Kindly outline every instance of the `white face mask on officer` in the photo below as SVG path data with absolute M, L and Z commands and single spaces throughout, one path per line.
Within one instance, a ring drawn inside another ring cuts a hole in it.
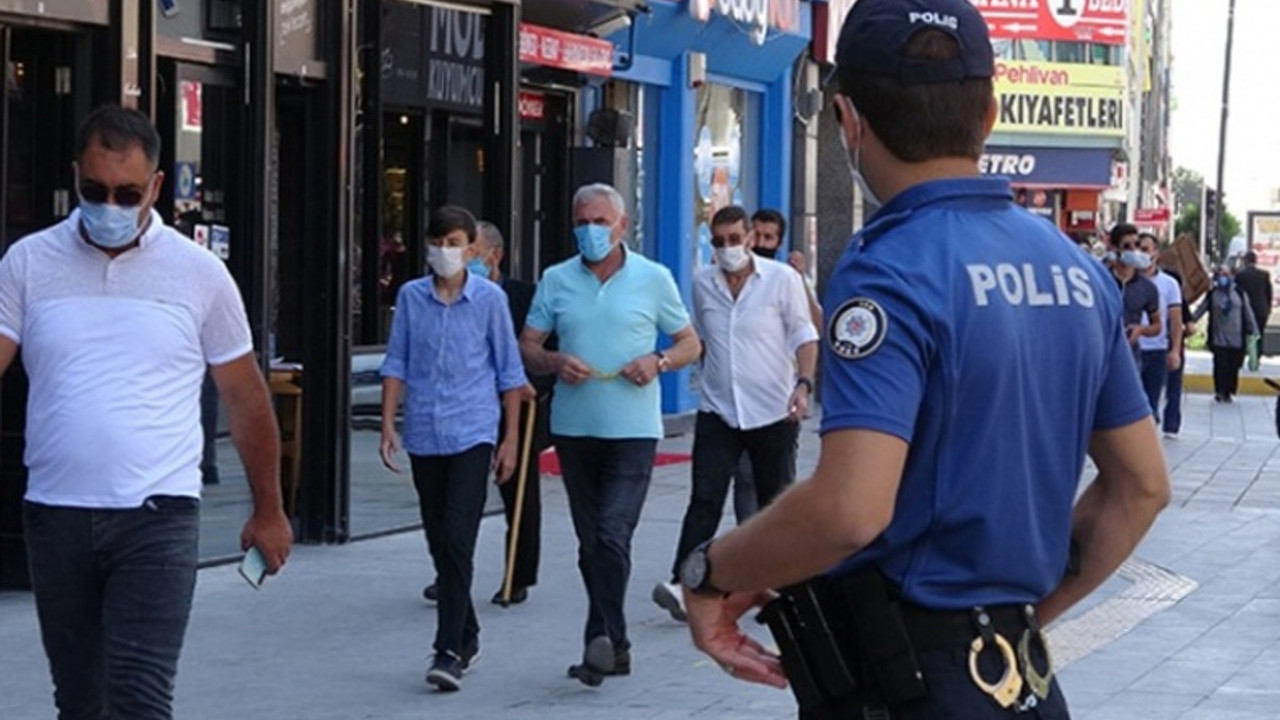
M 864 199 L 869 203 L 877 207 L 882 204 L 880 200 L 872 190 L 866 180 L 861 168 L 861 142 L 865 129 L 860 129 L 858 135 L 858 144 L 850 151 L 843 124 L 838 134 L 844 151 L 852 179 L 860 190 Z M 845 107 L 842 112 L 852 112 L 852 119 L 857 125 L 862 122 L 859 114 L 850 101 L 846 101 Z

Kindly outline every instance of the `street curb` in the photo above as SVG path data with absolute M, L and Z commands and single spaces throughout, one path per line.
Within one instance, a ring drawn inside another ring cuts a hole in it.
M 1266 385 L 1261 377 L 1243 376 L 1239 378 L 1238 395 L 1274 396 L 1276 392 Z M 1212 376 L 1205 374 L 1188 374 L 1183 377 L 1183 386 L 1185 391 L 1201 393 L 1212 393 L 1214 389 Z

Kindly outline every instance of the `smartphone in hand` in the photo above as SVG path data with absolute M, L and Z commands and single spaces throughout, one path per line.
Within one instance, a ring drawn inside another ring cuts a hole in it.
M 241 576 L 256 590 L 260 588 L 267 575 L 268 567 L 264 557 L 256 546 L 252 546 L 246 553 L 238 569 Z

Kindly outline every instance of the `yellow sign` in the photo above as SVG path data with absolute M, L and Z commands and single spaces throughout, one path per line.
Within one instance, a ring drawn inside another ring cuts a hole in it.
M 996 65 L 995 87 L 1000 115 L 995 130 L 1001 132 L 1124 137 L 1126 106 L 1124 87 L 1124 68 L 1115 66 L 1015 61 L 998 61 Z

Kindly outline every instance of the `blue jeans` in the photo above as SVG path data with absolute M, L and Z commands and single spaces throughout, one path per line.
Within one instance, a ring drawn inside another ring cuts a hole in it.
M 631 567 L 631 543 L 649 487 L 657 441 L 653 439 L 606 439 L 558 436 L 553 440 L 559 458 L 575 531 L 579 542 L 578 565 L 588 597 L 588 613 L 583 644 L 600 635 L 608 636 L 617 650 L 628 649 L 624 603 Z
M 1168 353 L 1163 350 L 1143 350 L 1141 354 L 1140 372 L 1142 384 L 1154 416 L 1159 414 L 1159 401 L 1168 379 L 1167 361 Z
M 1183 391 L 1183 377 L 1185 362 L 1185 356 L 1183 362 L 1178 369 L 1168 372 L 1166 386 L 1166 399 L 1163 420 L 1163 431 L 1167 433 L 1176 434 L 1180 431 L 1182 416 L 1181 407 Z
M 99 720 L 104 717 L 146 720 L 170 719 L 175 676 L 192 602 L 198 558 L 199 500 L 185 497 L 154 496 L 137 509 L 81 509 L 24 503 L 23 513 L 32 583 L 45 651 L 48 657 L 60 720 Z
M 438 619 L 434 648 L 437 653 L 449 652 L 461 657 L 467 648 L 478 642 L 479 627 L 471 594 L 474 571 L 474 553 L 486 496 L 486 489 L 493 452 L 493 444 L 481 443 L 455 455 L 410 456 L 414 484 L 418 494 L 420 514 L 437 575 L 438 603 L 437 609 Z

